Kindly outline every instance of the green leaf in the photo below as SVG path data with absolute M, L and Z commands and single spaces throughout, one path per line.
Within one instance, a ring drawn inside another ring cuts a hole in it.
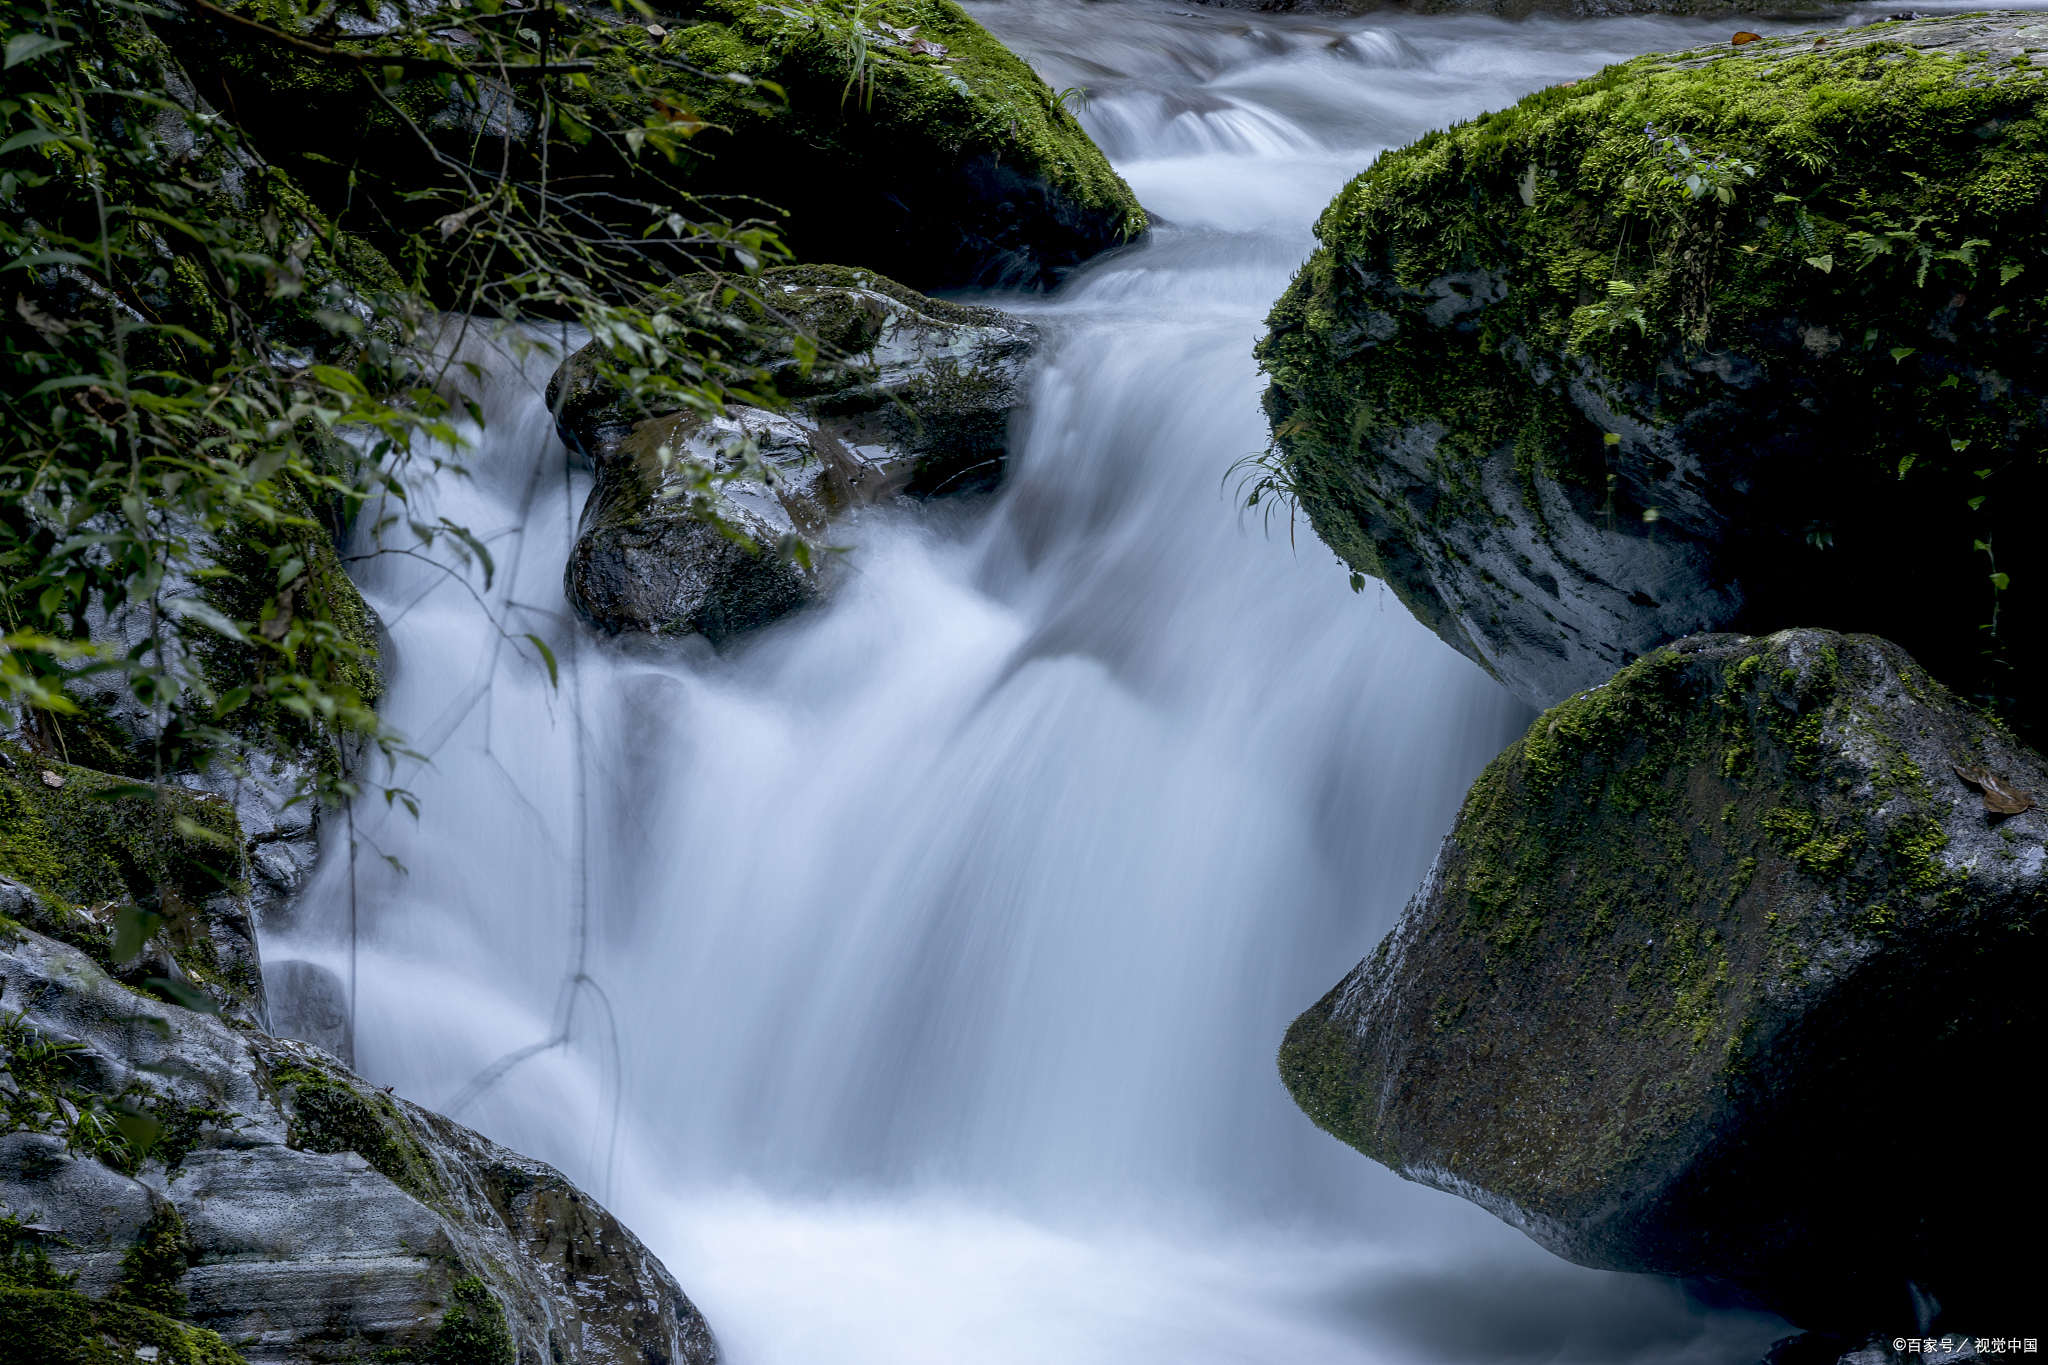
M 211 844 L 229 850 L 237 848 L 235 842 L 230 836 L 209 828 L 185 816 L 177 816 L 172 823 L 176 833 L 183 838 Z
M 130 798 L 154 799 L 158 794 L 156 789 L 144 784 L 126 783 L 99 788 L 87 793 L 90 799 L 108 801 L 112 801 Z
M 1621 436 L 1617 433 L 1610 432 L 1603 435 L 1603 444 L 1610 446 L 1618 446 L 1621 441 Z
M 121 965 L 133 961 L 164 924 L 164 916 L 132 904 L 118 908 L 115 918 L 115 936 L 113 955 L 115 963 Z
M 2003 572 L 1995 572 L 1990 575 L 1990 579 L 1996 589 L 2001 592 L 2009 588 L 2010 582 L 2009 575 Z
M 555 655 L 546 643 L 537 635 L 528 633 L 523 637 L 533 644 L 541 656 L 547 668 L 551 687 L 559 688 L 558 666 Z
M 1898 479 L 1903 480 L 1909 470 L 1917 459 L 1917 455 L 1909 454 L 1900 459 L 1898 466 Z
M 1967 500 L 1967 506 L 1973 511 L 1978 510 L 1987 499 L 1981 495 Z
M 1916 353 L 1916 348 L 1910 347 L 1893 347 L 1889 353 L 1892 359 L 1897 363 Z
M 482 542 L 465 527 L 457 524 L 444 517 L 440 519 L 441 525 L 471 551 L 481 563 L 484 571 L 484 587 L 487 592 L 491 588 L 495 570 L 494 561 Z
M 147 1113 L 133 1109 L 115 1108 L 110 1116 L 117 1129 L 139 1155 L 146 1155 L 156 1144 L 163 1130 L 161 1122 Z
M 1831 273 L 1834 263 L 1832 253 L 1812 257 L 1804 258 L 1806 263 L 1820 270 L 1824 273 Z
M 216 1015 L 220 1012 L 218 1004 L 208 995 L 184 983 L 161 977 L 153 977 L 145 979 L 144 986 L 170 1002 L 196 1012 Z
M 62 132 L 45 128 L 30 130 L 17 134 L 0 144 L 0 155 L 45 144 L 52 141 L 67 141 L 77 145 L 77 140 Z
M 2000 284 L 2004 285 L 2009 283 L 2024 271 L 2025 267 L 2024 263 L 2006 262 L 2000 267 Z
M 4 66 L 0 69 L 10 69 L 24 62 L 31 61 L 44 55 L 70 46 L 69 42 L 37 33 L 19 33 L 10 38 L 6 45 Z

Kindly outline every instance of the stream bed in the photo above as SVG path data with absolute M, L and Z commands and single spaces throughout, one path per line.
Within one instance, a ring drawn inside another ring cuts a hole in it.
M 1060 88 L 1086 91 L 1082 119 L 1158 221 L 1150 237 L 1079 269 L 1052 295 L 984 297 L 1037 321 L 1045 340 L 1003 490 L 978 500 L 869 511 L 839 528 L 846 574 L 832 598 L 716 653 L 701 641 L 612 644 L 572 625 L 560 574 L 589 475 L 569 466 L 539 397 L 551 362 L 498 360 L 469 480 L 443 479 L 433 508 L 486 536 L 498 566 L 489 588 L 399 557 L 365 560 L 359 582 L 390 629 L 388 716 L 423 756 L 396 775 L 421 806 L 359 809 L 353 860 L 338 820 L 296 926 L 264 952 L 319 961 L 357 982 L 357 1069 L 558 1167 L 604 1200 L 661 1255 L 716 1328 L 731 1365 L 1168 1365 L 1470 1362 L 1745 1363 L 1789 1328 L 1774 1317 L 1708 1306 L 1672 1282 L 1574 1268 L 1467 1202 L 1409 1184 L 1314 1129 L 1283 1092 L 1272 1061 L 1284 1029 L 1390 929 L 1477 773 L 1532 717 L 1370 581 L 1360 594 L 1306 525 L 1239 509 L 1228 470 L 1267 440 L 1251 348 L 1331 195 L 1381 149 L 1641 52 L 1725 40 L 1730 20 L 1278 16 L 1132 0 L 983 0 L 972 12 Z M 563 661 L 559 688 L 516 636 L 532 631 Z

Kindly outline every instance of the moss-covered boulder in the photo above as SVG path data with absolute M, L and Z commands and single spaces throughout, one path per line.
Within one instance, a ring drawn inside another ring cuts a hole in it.
M 590 461 L 597 475 L 564 576 L 566 593 L 582 620 L 606 632 L 699 633 L 717 641 L 774 619 L 810 599 L 820 588 L 818 544 L 833 518 L 899 496 L 919 498 L 988 490 L 1003 474 L 1010 418 L 1036 338 L 1032 326 L 1000 310 L 933 300 L 872 272 L 838 267 L 787 267 L 736 284 L 708 275 L 676 282 L 677 301 L 695 317 L 725 309 L 729 344 L 743 363 L 764 369 L 791 404 L 784 413 L 737 405 L 723 414 L 651 411 L 630 402 L 612 376 L 622 362 L 596 340 L 566 360 L 550 384 L 549 397 L 563 441 Z M 753 476 L 712 483 L 706 471 L 731 472 L 750 456 L 757 461 Z
M 554 1170 L 379 1089 L 318 1050 L 142 997 L 105 975 L 90 957 L 31 930 L 0 924 L 0 1255 L 0 1361 L 133 1361 L 133 1346 L 157 1344 L 161 1360 L 230 1365 L 236 1348 L 262 1361 L 376 1360 L 478 1365 L 557 1360 L 594 1365 L 711 1365 L 718 1354 L 707 1325 L 661 1264 L 624 1225 Z M 35 1244 L 14 1250 L 17 1232 Z
M 1261 350 L 1273 423 L 1272 484 L 1298 498 L 1313 527 L 1356 573 L 1384 578 L 1419 618 L 1533 704 L 1555 704 L 1659 644 L 1700 629 L 1772 630 L 1801 620 L 1895 636 L 1958 689 L 2033 723 L 2039 694 L 2016 656 L 2041 629 L 2048 568 L 2029 522 L 2048 485 L 2043 439 L 2048 271 L 2048 29 L 2037 16 L 2006 14 L 1898 22 L 1640 58 L 1386 153 L 1339 195 L 1318 223 L 1319 247 L 1275 308 Z
M 695 145 L 713 160 L 694 172 L 696 183 L 725 192 L 755 195 L 788 210 L 790 242 L 801 259 L 852 262 L 924 289 L 960 284 L 1049 285 L 1062 269 L 1138 235 L 1148 220 L 1133 195 L 1053 90 L 952 0 L 882 0 L 859 8 L 871 44 L 872 86 L 849 91 L 846 55 L 852 7 L 826 2 L 788 6 L 762 0 L 708 0 L 676 23 L 673 45 L 685 59 L 710 71 L 776 81 L 788 92 L 787 106 L 751 99 L 740 86 L 710 86 L 702 97 L 703 114 L 727 130 L 702 137 Z
M 1763 639 L 1714 634 L 1681 640 L 1549 711 L 1475 783 L 1434 867 L 1393 934 L 1290 1028 L 1279 1057 L 1283 1080 L 1318 1125 L 1408 1178 L 1473 1199 L 1559 1254 L 1592 1267 L 1709 1278 L 1739 1288 L 1803 1325 L 1851 1333 L 1922 1334 L 1928 1301 L 1952 1329 L 1981 1331 L 2033 1301 L 2033 1271 L 1996 1241 L 1958 1233 L 1958 1211 L 1994 1202 L 2023 1226 L 2042 1213 L 2043 1181 L 2029 1126 L 1994 1112 L 2042 1044 L 2039 977 L 2044 965 L 2048 764 L 1881 639 L 1802 629 Z
M 22 743 L 0 739 L 0 933 L 17 922 L 64 940 L 138 989 L 191 1004 L 201 1000 L 241 1022 L 260 1023 L 266 1013 L 262 971 L 244 861 L 241 824 L 227 799 L 181 786 L 143 782 L 129 774 L 94 771 Z M 126 918 L 131 942 L 120 943 Z
M 550 81 L 484 82 L 471 94 L 428 71 L 402 72 L 379 92 L 350 61 L 323 60 L 204 14 L 158 24 L 208 96 L 235 114 L 271 161 L 293 173 L 323 205 L 413 271 L 443 239 L 434 222 L 475 202 L 468 184 L 492 182 L 506 168 L 516 180 L 553 185 L 586 223 L 636 239 L 667 211 L 772 219 L 800 259 L 850 261 L 928 289 L 977 283 L 1050 284 L 1063 269 L 1143 232 L 1147 220 L 1135 198 L 1054 91 L 952 0 L 820 0 L 786 5 L 755 0 L 687 0 L 646 10 L 597 4 L 555 7 L 546 19 L 551 59 L 582 68 Z M 452 18 L 505 36 L 532 32 L 533 15 L 483 2 Z M 322 36 L 344 52 L 415 56 L 402 42 L 339 32 Z M 652 122 L 659 135 L 623 141 L 614 134 Z M 229 6 L 270 20 L 259 4 Z M 474 41 L 458 27 L 449 41 Z

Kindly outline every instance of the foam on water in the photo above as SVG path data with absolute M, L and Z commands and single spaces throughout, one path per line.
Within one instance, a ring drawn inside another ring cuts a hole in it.
M 612 644 L 571 627 L 560 574 L 587 476 L 568 467 L 537 396 L 547 365 L 498 359 L 470 481 L 447 480 L 423 500 L 490 538 L 500 571 L 488 592 L 403 558 L 366 560 L 360 582 L 391 630 L 389 716 L 429 759 L 398 774 L 422 809 L 356 813 L 360 1069 L 550 1162 L 603 1196 L 665 1259 L 717 1327 L 734 1365 L 1476 1361 L 1712 1362 L 1748 1359 L 1782 1324 L 1701 1306 L 1669 1283 L 1571 1268 L 1468 1203 L 1406 1183 L 1313 1129 L 1278 1085 L 1272 1058 L 1284 1028 L 1390 928 L 1476 773 L 1529 715 L 1371 583 L 1360 596 L 1306 527 L 1237 512 L 1224 476 L 1267 439 L 1250 349 L 1331 194 L 1382 148 L 1637 52 L 1722 38 L 1727 22 L 1293 18 L 1122 1 L 996 0 L 973 9 L 1059 87 L 1088 88 L 1084 120 L 1162 223 L 1149 240 L 1090 264 L 1052 296 L 998 299 L 1038 320 L 1046 340 L 1004 491 L 975 503 L 870 512 L 841 529 L 849 570 L 832 599 L 716 654 L 701 642 Z M 351 862 L 337 833 L 294 936 L 265 950 L 345 965 Z M 564 664 L 561 686 L 498 629 L 546 637 Z

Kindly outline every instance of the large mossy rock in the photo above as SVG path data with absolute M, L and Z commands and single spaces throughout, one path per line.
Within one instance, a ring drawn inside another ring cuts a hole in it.
M 1049 286 L 1063 269 L 1139 235 L 1148 222 L 1136 199 L 1055 92 L 952 0 L 880 0 L 866 8 L 868 28 L 879 37 L 871 98 L 846 91 L 849 74 L 833 20 L 815 23 L 799 17 L 806 7 L 761 0 L 707 0 L 679 24 L 673 43 L 687 60 L 709 71 L 777 81 L 789 94 L 787 105 L 765 104 L 734 85 L 708 87 L 701 99 L 705 114 L 730 132 L 707 135 L 697 145 L 714 159 L 694 172 L 696 185 L 760 197 L 789 211 L 789 241 L 801 259 L 851 262 L 925 289 L 967 284 Z
M 35 1239 L 0 1267 L 0 1361 L 133 1361 L 133 1345 L 158 1344 L 162 1360 L 230 1365 L 233 1347 L 252 1361 L 293 1365 L 369 1359 L 475 1365 L 554 1361 L 570 1365 L 712 1365 L 718 1351 L 701 1316 L 655 1257 L 614 1217 L 552 1169 L 380 1090 L 316 1049 L 166 1005 L 111 979 L 86 955 L 15 924 L 0 922 L 0 1231 Z M 122 1349 L 99 1355 L 103 1335 Z
M 592 65 L 550 89 L 559 134 L 550 141 L 545 177 L 587 221 L 637 239 L 664 211 L 771 219 L 800 259 L 850 261 L 927 289 L 975 284 L 1050 285 L 1064 269 L 1143 232 L 1147 216 L 1076 119 L 1036 74 L 951 0 L 883 0 L 860 6 L 739 0 L 689 0 L 640 13 L 599 4 L 567 7 L 556 16 L 551 49 L 558 59 Z M 475 97 L 423 75 L 376 93 L 348 61 L 322 61 L 196 13 L 158 24 L 209 99 L 232 111 L 271 163 L 289 169 L 329 213 L 340 214 L 409 269 L 425 264 L 412 239 L 440 245 L 434 221 L 473 202 L 448 168 L 473 163 L 480 181 L 542 178 L 539 82 L 483 83 Z M 648 81 L 672 119 L 671 162 L 653 142 L 633 147 L 587 131 L 637 127 L 654 115 Z M 448 20 L 507 27 L 526 22 L 481 5 Z M 401 52 L 390 41 L 344 33 L 335 41 L 347 52 Z M 849 55 L 856 24 L 866 54 L 857 71 Z
M 1892 643 L 1803 629 L 1765 638 L 1706 634 L 1658 651 L 1543 715 L 1475 783 L 1434 867 L 1393 934 L 1288 1031 L 1279 1066 L 1295 1099 L 1320 1126 L 1406 1177 L 1477 1201 L 1562 1256 L 1593 1267 L 1709 1278 L 1742 1289 L 1802 1325 L 1846 1332 L 1921 1333 L 1928 1299 L 1961 1331 L 2008 1319 L 2035 1299 L 2033 1265 L 1964 1227 L 1966 1211 L 1991 1209 L 2027 1227 L 2042 1215 L 2043 1181 L 2031 1124 L 1999 1112 L 2041 1049 L 2045 814 L 1990 812 L 1982 782 L 2048 795 L 2048 765 L 1974 708 L 1955 700 Z
M 2032 726 L 2038 693 L 2013 663 L 2041 628 L 2048 567 L 2030 522 L 2048 487 L 2043 437 L 2048 227 L 2048 28 L 2037 15 L 2005 14 L 1892 23 L 1641 58 L 1386 153 L 1342 192 L 1318 223 L 1319 247 L 1275 308 L 1262 346 L 1278 473 L 1323 539 L 1357 572 L 1385 579 L 1419 618 L 1533 704 L 1552 705 L 1661 643 L 1703 629 L 1772 630 L 1803 620 L 1894 636 L 1958 688 Z
M 698 276 L 674 284 L 679 298 L 729 298 L 730 345 L 740 362 L 764 368 L 791 405 L 784 413 L 734 404 L 725 414 L 645 410 L 604 373 L 611 360 L 600 341 L 590 343 L 560 366 L 547 393 L 563 441 L 590 462 L 596 475 L 565 573 L 565 591 L 581 620 L 608 633 L 702 634 L 716 642 L 772 620 L 809 600 L 820 590 L 823 534 L 833 518 L 898 497 L 920 498 L 990 490 L 1004 474 L 1010 413 L 1022 396 L 1024 368 L 1035 347 L 1035 328 L 1002 310 L 933 300 L 869 271 L 815 266 L 773 269 L 750 281 Z M 759 454 L 760 476 L 706 484 L 702 470 L 733 471 L 744 442 Z

